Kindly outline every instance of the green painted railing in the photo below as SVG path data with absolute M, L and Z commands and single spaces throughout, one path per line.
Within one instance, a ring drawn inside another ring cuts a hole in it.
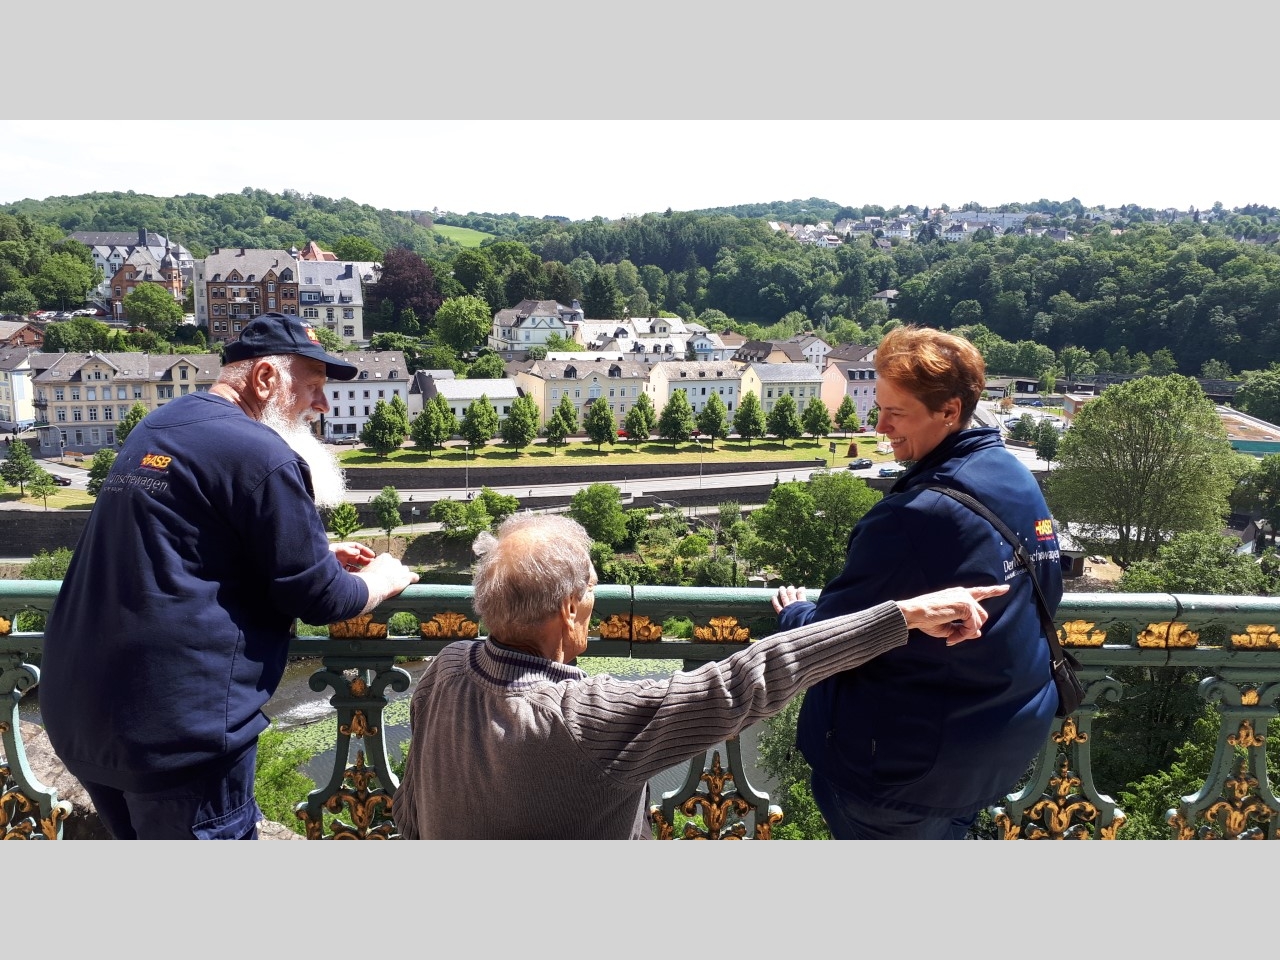
M 1166 821 L 1172 838 L 1280 838 L 1280 805 L 1266 771 L 1265 734 L 1280 699 L 1280 599 L 1156 594 L 1066 594 L 1057 613 L 1060 636 L 1082 663 L 1087 696 L 1075 715 L 1056 723 L 1024 785 L 991 812 L 998 834 L 1006 838 L 1113 838 L 1122 833 L 1126 816 L 1107 792 L 1121 785 L 1094 783 L 1093 726 L 1125 692 L 1115 673 L 1121 667 L 1185 667 L 1200 675 L 1199 695 L 1219 709 L 1220 730 L 1210 771 L 1196 793 L 1171 799 Z M 446 644 L 479 632 L 468 586 L 418 584 L 362 620 L 331 626 L 329 638 L 295 638 L 290 655 L 321 659 L 309 683 L 318 694 L 331 689 L 338 745 L 330 779 L 298 803 L 297 814 L 310 838 L 395 836 L 389 801 L 397 782 L 388 760 L 382 722 L 389 691 L 407 691 L 412 679 L 397 661 L 433 656 Z M 746 645 L 745 629 L 757 638 L 773 628 L 769 590 L 601 585 L 595 594 L 600 636 L 592 638 L 587 656 L 672 660 L 673 671 L 724 657 Z M 38 686 L 42 633 L 19 630 L 21 612 L 47 613 L 61 584 L 54 581 L 0 581 L 0 696 L 8 699 L 0 711 L 0 837 L 60 838 L 70 805 L 34 776 L 27 762 L 18 719 L 20 698 Z M 738 742 L 729 741 L 723 758 L 718 752 L 691 760 L 683 784 L 654 804 L 653 819 L 660 835 L 674 836 L 678 810 L 697 818 L 683 827 L 684 836 L 767 838 L 786 812 L 746 780 Z M 661 639 L 661 624 L 669 618 L 687 618 L 695 623 L 695 640 Z M 409 613 L 420 626 L 415 636 L 386 636 L 388 619 L 400 612 Z

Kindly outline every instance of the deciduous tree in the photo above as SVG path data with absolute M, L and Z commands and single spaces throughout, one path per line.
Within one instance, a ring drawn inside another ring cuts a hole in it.
M 424 404 L 423 409 L 413 420 L 410 427 L 410 434 L 416 447 L 427 450 L 430 459 L 434 450 L 442 447 L 458 430 L 457 420 L 443 395 L 435 394 Z
M 803 434 L 803 428 L 794 399 L 788 394 L 783 394 L 775 403 L 773 408 L 768 414 L 766 421 L 768 432 L 779 438 L 786 445 L 792 440 L 797 439 Z
M 868 487 L 864 481 L 845 472 L 818 471 L 806 482 L 785 482 L 772 489 L 766 505 L 751 514 L 748 523 L 753 534 L 742 546 L 742 553 L 756 565 L 773 568 L 785 582 L 819 588 L 843 569 L 846 547 L 852 526 L 882 497 L 880 493 Z
M 1056 456 L 1060 440 L 1060 434 L 1056 426 L 1045 419 L 1040 424 L 1036 434 L 1035 447 L 1037 456 L 1046 462 L 1046 469 L 1048 469 L 1051 462 Z
M 109 448 L 103 448 L 95 451 L 89 467 L 86 488 L 88 493 L 95 498 L 100 493 L 101 487 L 115 461 L 117 455 L 115 451 Z
M 115 429 L 115 436 L 117 444 L 122 444 L 137 425 L 148 413 L 147 407 L 140 400 L 134 402 L 123 418 L 117 422 Z
M 506 375 L 505 366 L 500 356 L 496 353 L 488 352 L 480 355 L 467 369 L 467 379 L 504 379 Z
M 661 439 L 670 441 L 673 445 L 688 441 L 696 428 L 692 410 L 684 390 L 675 389 L 660 413 L 658 420 L 658 435 Z
M 805 432 L 815 439 L 815 444 L 819 444 L 822 439 L 832 432 L 832 421 L 828 409 L 823 401 L 816 397 L 811 399 L 805 408 L 802 417 L 802 424 Z
M 845 393 L 834 415 L 835 423 L 848 434 L 852 434 L 861 424 L 856 412 L 856 406 L 851 396 Z
M 1046 483 L 1046 497 L 1054 515 L 1086 549 L 1110 555 L 1122 566 L 1153 557 L 1159 545 L 1181 532 L 1218 530 L 1228 509 L 1228 499 L 1235 483 L 1236 460 L 1219 417 L 1195 380 L 1173 374 L 1164 378 L 1146 377 L 1110 387 L 1080 410 L 1058 447 L 1058 467 Z
M 401 447 L 404 440 L 404 424 L 401 418 L 386 400 L 378 400 L 369 419 L 360 431 L 359 437 L 362 444 L 380 458 L 384 458 Z
M 703 409 L 696 417 L 697 428 L 701 436 L 709 437 L 713 451 L 716 441 L 724 439 L 728 435 L 729 429 L 727 410 L 723 402 L 717 394 L 711 393 Z
M 584 528 L 593 540 L 615 546 L 625 540 L 628 533 L 626 519 L 621 503 L 621 491 L 617 486 L 607 483 L 593 483 L 575 494 L 570 504 L 569 515 Z
M 388 535 L 388 549 L 390 549 L 390 541 L 393 531 L 400 526 L 402 521 L 399 511 L 401 504 L 401 498 L 395 487 L 387 485 L 383 487 L 379 494 L 371 501 L 379 527 Z
M 435 330 L 441 341 L 460 354 L 474 350 L 485 344 L 493 321 L 489 306 L 483 299 L 470 295 L 446 299 L 440 306 L 435 315 Z
M 557 408 L 549 420 L 544 430 L 548 442 L 554 450 L 565 443 L 568 436 L 573 432 L 571 426 L 565 421 L 563 409 Z
M 431 321 L 443 301 L 433 272 L 421 255 L 403 247 L 394 247 L 386 251 L 382 259 L 382 269 L 377 283 L 370 286 L 371 313 L 378 314 L 387 305 L 387 314 L 394 324 L 401 323 L 403 310 L 412 310 L 417 321 Z
M 132 292 L 124 296 L 122 300 L 125 318 L 130 322 L 143 327 L 166 340 L 172 337 L 183 317 L 182 305 L 160 284 L 149 282 L 140 282 Z
M 602 447 L 604 442 L 614 443 L 616 439 L 617 428 L 613 413 L 606 398 L 600 396 L 588 406 L 583 419 L 584 429 L 589 440 L 596 443 L 598 452 Z
M 328 513 L 328 528 L 337 536 L 340 541 L 345 541 L 360 528 L 359 512 L 353 503 L 343 501 L 331 509 Z
M 15 440 L 6 447 L 6 458 L 0 465 L 0 475 L 9 485 L 18 487 L 20 496 L 26 496 L 25 488 L 36 480 L 39 472 L 44 471 L 36 462 L 27 443 L 20 440 Z
M 650 419 L 637 401 L 627 412 L 624 418 L 624 424 L 628 437 L 633 444 L 650 439 Z M 639 399 L 647 399 L 643 394 Z
M 758 397 L 755 393 L 747 392 L 741 395 L 738 409 L 734 416 L 733 422 L 735 431 L 741 439 L 747 440 L 749 450 L 754 439 L 759 439 L 765 436 L 767 426 L 765 416 Z
M 576 433 L 578 429 L 578 413 L 572 401 L 566 392 L 561 398 L 557 406 L 557 410 L 567 428 L 568 436 Z
M 459 432 L 473 449 L 482 449 L 497 433 L 500 419 L 486 393 L 481 396 L 469 404 L 461 423 Z
M 539 431 L 539 412 L 536 402 L 530 397 L 522 395 L 513 399 L 508 415 L 502 423 L 500 430 L 503 441 L 513 448 L 519 450 L 526 448 L 536 439 Z

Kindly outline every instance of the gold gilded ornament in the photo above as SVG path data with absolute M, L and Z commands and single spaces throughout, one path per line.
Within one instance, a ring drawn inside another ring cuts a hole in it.
M 1266 624 L 1250 624 L 1246 626 L 1244 634 L 1232 634 L 1231 639 L 1231 646 L 1235 648 L 1250 649 L 1280 649 L 1280 636 L 1274 626 Z
M 739 626 L 737 618 L 730 616 L 719 616 L 711 619 L 707 627 L 694 626 L 694 635 L 695 639 L 706 642 L 745 642 L 750 640 L 750 632 L 748 628 Z
M 1062 645 L 1072 647 L 1100 647 L 1105 643 L 1107 632 L 1103 630 L 1094 630 L 1096 623 L 1083 620 L 1074 620 L 1062 623 L 1059 633 Z
M 627 615 L 615 614 L 599 624 L 598 635 L 603 639 L 628 640 L 634 642 L 655 642 L 662 640 L 662 628 L 660 624 L 653 623 L 649 617 L 644 615 Z
M 447 611 L 434 615 L 430 621 L 421 622 L 420 633 L 425 638 L 447 638 L 470 639 L 478 637 L 478 625 L 459 612 Z
M 371 614 L 362 614 L 354 618 L 329 625 L 329 634 L 331 638 L 342 639 L 380 639 L 387 637 L 387 628 L 385 624 L 375 623 Z
M 1161 623 L 1152 623 L 1137 636 L 1137 646 L 1145 648 L 1193 648 L 1197 645 L 1199 638 L 1198 632 L 1192 631 L 1187 624 L 1179 622 L 1165 622 Z

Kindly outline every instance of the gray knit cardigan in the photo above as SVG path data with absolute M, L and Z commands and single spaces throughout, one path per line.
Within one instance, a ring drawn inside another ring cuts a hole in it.
M 492 639 L 451 643 L 432 661 L 418 683 L 411 700 L 411 743 L 403 778 L 394 799 L 394 820 L 405 839 L 647 839 L 648 780 L 654 775 L 707 750 L 781 710 L 791 698 L 819 680 L 859 665 L 907 641 L 905 618 L 892 602 L 871 609 L 772 635 L 725 659 L 660 679 L 626 680 L 604 675 L 589 677 L 582 670 L 511 649 Z

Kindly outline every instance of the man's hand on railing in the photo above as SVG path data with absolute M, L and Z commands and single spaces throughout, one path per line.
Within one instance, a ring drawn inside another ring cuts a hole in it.
M 981 636 L 981 628 L 989 616 L 979 601 L 1006 593 L 1010 587 L 1006 584 L 964 588 L 950 588 L 903 601 L 896 601 L 906 620 L 908 628 L 917 629 L 932 636 L 946 639 L 948 646 Z

